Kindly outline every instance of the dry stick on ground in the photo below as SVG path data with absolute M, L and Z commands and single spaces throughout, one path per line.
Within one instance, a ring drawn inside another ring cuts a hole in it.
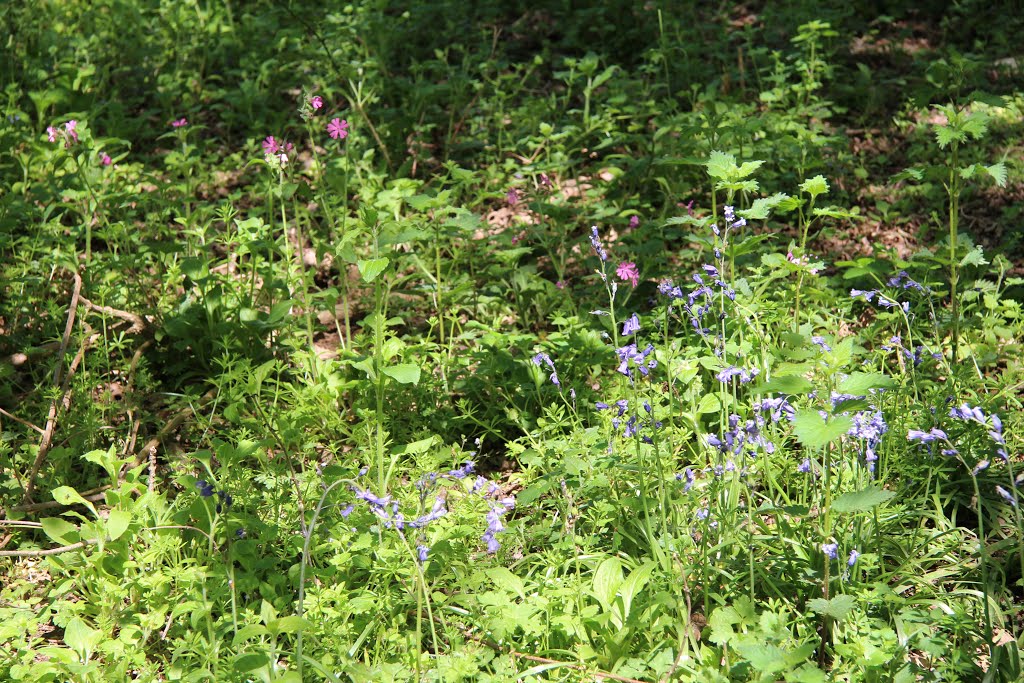
M 0 557 L 37 557 L 54 555 L 83 548 L 90 545 L 100 542 L 95 539 L 89 539 L 77 543 L 43 550 L 7 551 L 0 551 Z
M 74 278 L 74 287 L 57 361 L 55 365 L 53 383 L 54 387 L 60 387 L 65 396 L 60 404 L 68 405 L 70 401 L 69 380 L 83 357 L 87 343 L 83 344 L 62 381 L 63 364 L 74 323 L 83 283 L 80 275 L 76 272 L 72 274 Z M 36 476 L 51 447 L 55 428 L 59 403 L 56 397 L 51 403 L 46 425 L 36 457 L 27 479 L 26 487 L 23 499 L 23 503 L 31 502 L 31 495 L 34 489 Z

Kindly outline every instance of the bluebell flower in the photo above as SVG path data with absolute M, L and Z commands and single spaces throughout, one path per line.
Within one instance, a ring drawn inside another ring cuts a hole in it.
M 623 337 L 627 337 L 639 332 L 641 328 L 639 319 L 636 313 L 633 313 L 631 317 L 625 321 L 621 333 Z
M 595 408 L 598 410 L 605 410 L 610 408 L 609 404 L 605 403 L 601 401 L 597 401 L 596 403 L 595 401 Z
M 597 226 L 592 226 L 590 241 L 595 252 L 603 263 L 608 260 L 608 255 L 601 243 L 599 238 Z
M 205 480 L 200 480 L 196 483 L 196 487 L 199 489 L 201 497 L 210 497 L 214 495 L 215 491 L 213 487 L 210 483 Z
M 1017 505 L 1017 501 L 1014 495 L 1002 487 L 996 484 L 995 489 L 998 495 L 999 495 L 1011 504 L 1015 506 Z
M 830 347 L 822 336 L 812 336 L 811 339 L 812 343 L 820 347 L 823 351 L 827 352 L 831 352 L 832 348 Z
M 716 377 L 721 383 L 728 383 L 733 377 L 738 377 L 741 383 L 745 384 L 750 382 L 759 374 L 759 370 L 755 368 L 748 370 L 734 366 L 728 366 L 718 373 Z
M 811 471 L 811 462 L 809 458 L 805 458 L 798 467 L 797 471 L 801 473 L 807 473 Z
M 857 299 L 858 298 L 863 298 L 866 302 L 871 302 L 876 295 L 878 294 L 877 290 L 865 290 L 851 289 L 850 294 L 851 298 Z
M 676 474 L 676 479 L 679 481 L 685 481 L 683 491 L 688 492 L 693 486 L 695 482 L 695 475 L 691 468 L 689 467 L 684 469 L 682 473 Z
M 426 563 L 428 558 L 429 548 L 423 544 L 417 546 L 417 550 L 418 558 L 420 565 Z
M 908 430 L 907 437 L 908 441 L 913 441 L 926 444 L 931 443 L 939 439 L 947 439 L 946 433 L 942 430 L 934 428 L 926 432 L 912 429 Z
M 832 559 L 836 559 L 838 552 L 838 543 L 824 543 L 821 547 L 823 553 L 827 556 Z
M 860 554 L 856 549 L 850 551 L 849 557 L 847 561 L 847 566 L 852 567 L 856 563 L 858 558 L 859 558 Z
M 539 367 L 542 364 L 546 364 L 551 371 L 549 378 L 553 385 L 560 387 L 560 384 L 554 364 L 549 355 L 545 353 L 541 352 L 535 355 L 532 360 L 533 364 Z
M 340 514 L 343 519 L 347 519 L 354 509 L 354 505 L 350 503 L 340 511 Z

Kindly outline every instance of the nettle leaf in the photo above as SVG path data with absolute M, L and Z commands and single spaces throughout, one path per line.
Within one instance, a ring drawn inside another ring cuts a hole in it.
M 832 510 L 839 513 L 851 513 L 868 511 L 886 502 L 895 496 L 894 492 L 872 486 L 861 491 L 844 493 L 832 502 Z
M 360 260 L 357 265 L 361 276 L 364 282 L 368 283 L 373 282 L 387 267 L 390 260 L 386 257 L 369 260 Z
M 891 182 L 899 182 L 899 181 L 912 179 L 916 181 L 921 181 L 924 177 L 924 172 L 921 168 L 915 167 L 910 167 L 890 177 Z
M 782 193 L 777 193 L 769 197 L 756 199 L 748 209 L 737 212 L 740 216 L 750 220 L 763 220 L 767 219 L 772 209 L 778 205 L 783 201 L 789 198 L 789 195 Z
M 824 616 L 829 616 L 838 621 L 844 620 L 850 613 L 856 605 L 856 599 L 851 595 L 843 594 L 827 600 L 820 598 L 809 600 L 808 605 L 811 610 Z
M 745 178 L 752 174 L 765 163 L 763 160 L 754 160 L 756 161 L 744 162 L 737 170 L 735 176 L 738 179 Z
M 727 179 L 731 177 L 733 172 L 737 170 L 735 156 L 717 151 L 712 151 L 705 165 L 708 175 L 713 178 L 722 179 Z
M 975 246 L 963 256 L 960 262 L 960 266 L 975 265 L 985 265 L 989 263 L 985 258 L 983 250 L 981 246 Z
M 952 141 L 962 142 L 966 140 L 966 135 L 961 131 L 947 125 L 948 126 L 939 126 L 935 128 L 935 132 L 936 140 L 941 149 L 945 149 Z
M 985 171 L 990 175 L 999 187 L 1005 187 L 1007 180 L 1007 170 L 1004 162 L 997 162 L 999 163 L 984 167 Z
M 797 413 L 794 419 L 794 431 L 800 443 L 807 448 L 814 450 L 820 450 L 843 435 L 854 425 L 850 417 L 842 416 L 834 417 L 827 423 L 816 410 L 804 410 Z
M 800 190 L 809 194 L 813 197 L 826 193 L 830 190 L 828 184 L 824 176 L 820 174 L 812 178 L 806 180 L 798 186 Z
M 886 375 L 878 373 L 872 373 L 854 372 L 841 381 L 836 389 L 840 393 L 861 396 L 866 395 L 870 389 L 884 389 L 893 387 L 896 383 L 892 378 Z
M 735 650 L 758 672 L 771 674 L 782 670 L 788 667 L 788 663 L 785 651 L 776 645 L 759 641 L 756 637 L 748 637 L 735 644 Z
M 773 392 L 790 395 L 805 394 L 813 390 L 814 386 L 811 382 L 802 376 L 794 375 L 780 375 L 774 377 L 767 381 L 761 383 L 753 388 L 753 393 L 764 393 Z

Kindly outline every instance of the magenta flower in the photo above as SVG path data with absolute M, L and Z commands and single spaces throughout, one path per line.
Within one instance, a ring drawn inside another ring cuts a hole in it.
M 512 188 L 508 190 L 506 196 L 506 200 L 509 205 L 513 207 L 519 203 L 521 196 L 516 188 Z
M 327 126 L 327 131 L 332 139 L 345 139 L 348 135 L 348 121 L 337 118 L 333 118 Z
M 273 136 L 267 136 L 263 142 L 262 146 L 266 154 L 274 154 L 283 148 L 278 143 Z
M 183 127 L 188 125 L 188 120 L 184 117 L 179 119 L 171 122 L 171 126 L 174 128 L 178 128 Z
M 616 269 L 616 274 L 621 280 L 630 282 L 633 287 L 637 287 L 639 280 L 639 272 L 635 263 L 631 262 L 621 262 Z
M 76 142 L 79 140 L 76 128 L 77 126 L 77 120 L 70 120 L 65 123 L 66 134 Z
M 48 141 L 52 143 L 56 141 L 56 137 L 58 133 L 57 129 L 51 126 L 46 129 L 48 137 Z
M 109 166 L 112 164 L 112 160 L 110 156 L 105 153 L 101 153 L 100 159 L 100 163 L 105 166 Z
M 314 96 L 310 99 L 310 103 L 314 110 L 317 110 L 323 107 L 323 99 L 319 96 Z
M 639 226 L 640 220 L 638 215 L 635 214 L 630 217 L 629 224 L 629 228 L 635 228 Z

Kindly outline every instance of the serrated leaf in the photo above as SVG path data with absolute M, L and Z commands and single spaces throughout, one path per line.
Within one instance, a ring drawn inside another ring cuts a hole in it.
M 872 389 L 884 389 L 893 387 L 896 383 L 892 378 L 884 374 L 876 373 L 853 372 L 839 383 L 837 390 L 840 393 L 861 396 L 867 395 L 868 391 Z
M 109 515 L 106 521 L 106 533 L 109 540 L 115 540 L 124 534 L 131 522 L 132 516 L 130 512 L 120 509 L 115 509 L 110 511 Z
M 838 621 L 844 620 L 856 606 L 856 601 L 855 596 L 844 594 L 839 595 L 827 600 L 821 598 L 813 599 L 808 602 L 808 607 L 813 611 L 824 616 L 829 616 Z
M 799 189 L 804 192 L 809 194 L 813 197 L 826 193 L 830 190 L 828 184 L 824 176 L 820 174 L 812 178 L 806 180 L 800 184 Z
M 985 265 L 989 262 L 985 259 L 983 250 L 981 246 L 975 246 L 963 256 L 960 262 L 960 266 L 975 265 Z
M 1005 187 L 1007 180 L 1007 170 L 1004 162 L 999 162 L 984 168 L 993 179 L 999 187 Z
M 773 392 L 791 395 L 806 394 L 813 390 L 814 386 L 810 381 L 803 377 L 795 375 L 779 375 L 759 384 L 751 390 L 755 393 L 764 393 Z
M 418 384 L 420 377 L 420 366 L 411 364 L 400 364 L 387 367 L 382 370 L 383 373 L 401 384 Z
M 521 578 L 517 576 L 505 567 L 495 567 L 487 569 L 485 573 L 498 588 L 507 592 L 517 595 L 522 599 L 526 597 L 524 584 Z
M 41 519 L 40 523 L 45 534 L 53 541 L 61 545 L 69 545 L 78 542 L 80 539 L 79 531 L 77 527 L 63 519 L 50 517 Z
M 735 650 L 758 672 L 770 674 L 783 670 L 788 666 L 787 659 L 783 650 L 777 646 L 769 643 L 757 642 L 750 638 L 736 643 Z
M 843 416 L 836 417 L 826 422 L 816 410 L 805 410 L 797 413 L 794 419 L 794 432 L 802 445 L 813 450 L 820 450 L 843 435 L 852 427 L 853 423 L 849 417 Z
M 894 496 L 894 492 L 871 486 L 861 491 L 844 493 L 832 502 L 832 510 L 839 513 L 851 513 L 868 511 L 886 502 Z
M 386 257 L 375 259 L 358 261 L 358 268 L 363 281 L 367 283 L 373 282 L 387 267 L 390 260 Z
M 953 141 L 963 142 L 966 138 L 963 133 L 947 125 L 948 126 L 939 126 L 935 128 L 935 132 L 936 140 L 940 148 L 944 149 Z
M 763 160 L 754 160 L 756 161 L 745 162 L 736 170 L 735 177 L 737 179 L 745 178 L 753 173 L 765 163 Z
M 777 193 L 769 197 L 754 200 L 749 208 L 741 211 L 736 212 L 738 215 L 749 220 L 763 220 L 767 219 L 772 209 L 781 202 L 789 198 L 789 196 L 783 193 Z
M 890 181 L 895 182 L 911 179 L 918 181 L 922 180 L 924 176 L 923 170 L 915 167 L 911 167 L 891 176 Z
M 728 179 L 736 169 L 736 161 L 733 155 L 716 151 L 712 151 L 705 165 L 708 175 L 717 179 Z

